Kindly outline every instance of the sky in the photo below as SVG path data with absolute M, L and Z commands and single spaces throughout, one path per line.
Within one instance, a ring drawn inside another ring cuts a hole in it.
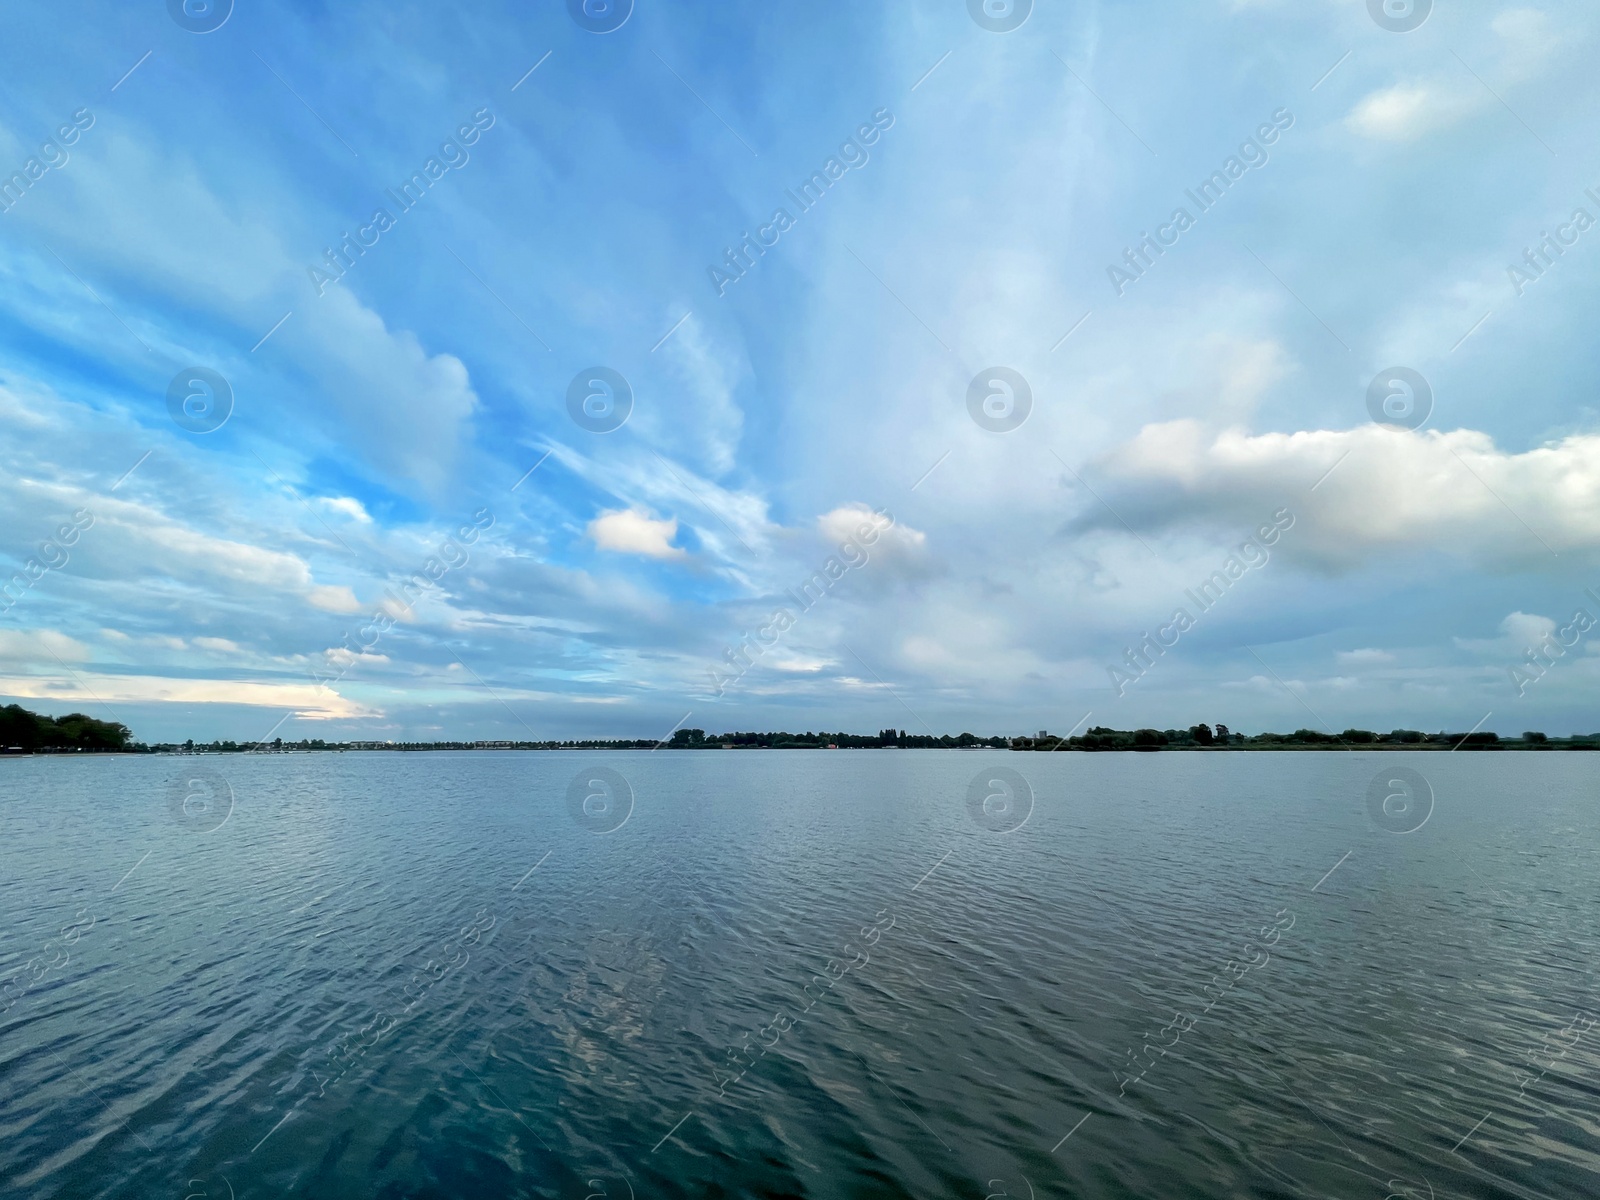
M 1182 5 L 1004 0 L 484 3 L 86 2 L 18 8 L 0 53 L 0 529 L 0 700 L 126 722 L 140 740 L 665 738 L 674 728 L 1028 733 L 1114 726 L 1591 732 L 1599 729 L 1600 427 L 1593 314 L 1600 289 L 1600 194 L 1594 6 L 1437 0 L 1193 0 Z

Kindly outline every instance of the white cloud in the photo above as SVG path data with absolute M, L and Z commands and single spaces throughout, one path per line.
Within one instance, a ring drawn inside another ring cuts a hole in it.
M 1394 655 L 1390 652 L 1375 648 L 1359 648 L 1353 650 L 1337 652 L 1337 659 L 1339 663 L 1349 665 L 1365 665 L 1384 664 L 1394 661 Z
M 387 664 L 392 660 L 386 655 L 364 650 L 356 652 L 343 647 L 332 647 L 324 650 L 324 656 L 330 664 L 342 669 L 348 669 L 358 664 Z M 451 669 L 456 668 L 460 664 L 450 664 Z
M 1279 508 L 1289 508 L 1297 522 L 1274 552 L 1344 569 L 1381 554 L 1434 548 L 1498 566 L 1554 561 L 1552 552 L 1600 549 L 1600 435 L 1576 435 L 1519 454 L 1498 450 L 1489 434 L 1471 430 L 1398 432 L 1374 424 L 1341 431 L 1252 434 L 1238 429 L 1214 430 L 1193 419 L 1146 425 L 1134 438 L 1103 457 L 1099 469 L 1115 482 L 1106 498 L 1121 516 L 1141 528 L 1156 529 L 1206 521 L 1252 530 Z M 1103 508 L 1085 508 L 1078 526 L 1116 528 L 1119 522 Z
M 787 655 L 778 653 L 767 655 L 760 660 L 760 665 L 784 672 L 806 674 L 815 674 L 829 665 L 829 661 L 825 659 L 800 655 Z
M 93 702 L 106 704 L 163 702 L 179 704 L 251 705 L 273 709 L 288 709 L 303 719 L 329 719 L 374 716 L 376 712 L 329 689 L 311 684 L 279 684 L 251 681 L 204 680 L 80 672 L 58 680 L 38 677 L 0 675 L 0 694 L 56 704 Z
M 607 510 L 590 522 L 587 528 L 588 534 L 599 549 L 626 554 L 634 554 L 657 559 L 678 559 L 686 557 L 686 551 L 672 544 L 679 526 L 676 519 L 655 519 L 639 507 L 621 510 Z
M 360 501 L 350 497 L 323 497 L 320 502 L 323 506 L 330 510 L 344 514 L 359 522 L 366 524 L 372 524 L 372 519 Z
M 684 515 L 683 522 L 695 531 L 703 557 L 722 561 L 729 573 L 739 576 L 739 568 L 730 564 L 762 557 L 769 548 L 768 540 L 776 528 L 768 518 L 768 503 L 755 492 L 725 488 L 679 463 L 650 452 L 622 453 L 602 459 L 589 457 L 559 442 L 547 445 L 553 460 L 594 486 L 615 495 L 632 509 L 648 503 Z
M 817 526 L 824 539 L 836 548 L 853 541 L 880 572 L 886 565 L 896 569 L 890 573 L 898 576 L 923 573 L 929 566 L 926 553 L 927 534 L 894 519 L 893 514 L 886 511 L 881 515 L 864 504 L 852 503 L 837 507 L 818 517 Z M 870 531 L 865 538 L 860 532 L 865 525 Z
M 101 499 L 95 502 L 96 530 L 102 522 L 113 529 L 127 551 L 138 554 L 150 567 L 175 576 L 208 577 L 281 590 L 300 590 L 311 585 L 309 566 L 296 555 L 210 535 L 178 522 L 165 513 L 145 505 Z M 85 537 L 85 547 L 98 550 L 99 539 Z
M 85 661 L 88 657 L 88 648 L 73 638 L 51 630 L 35 629 L 26 631 L 0 630 L 0 661 L 11 663 L 37 663 L 59 668 L 61 661 Z
M 862 503 L 850 503 L 835 508 L 817 517 L 817 526 L 823 537 L 830 542 L 863 541 L 869 536 L 875 541 L 883 526 L 883 520 L 875 514 L 871 508 Z
M 1496 42 L 1478 51 L 1468 51 L 1444 71 L 1425 80 L 1402 81 L 1363 96 L 1346 119 L 1347 127 L 1357 134 L 1378 140 L 1408 141 L 1455 124 L 1471 115 L 1502 105 L 1500 97 L 1541 71 L 1561 40 L 1551 33 L 1547 16 L 1539 10 L 1525 8 L 1503 11 L 1488 24 Z M 1471 68 L 1467 60 L 1478 60 Z
M 312 587 L 307 596 L 312 606 L 323 611 L 338 613 L 354 613 L 362 610 L 362 606 L 350 587 L 343 585 L 318 585 Z
M 466 368 L 459 358 L 448 353 L 430 354 L 413 332 L 392 330 L 379 314 L 364 306 L 342 285 L 329 289 L 306 324 L 310 366 L 324 382 L 330 407 L 338 412 L 350 429 L 359 431 L 358 449 L 376 465 L 405 479 L 413 479 L 432 491 L 440 488 L 454 467 L 462 432 L 479 405 Z
M 1555 631 L 1556 623 L 1553 619 L 1533 614 L 1529 614 L 1518 611 L 1508 615 L 1501 623 L 1501 630 L 1512 643 L 1532 646 Z
M 1525 651 L 1538 645 L 1557 629 L 1557 621 L 1544 616 L 1517 611 L 1507 615 L 1499 624 L 1500 636 L 1492 638 L 1467 638 L 1457 637 L 1452 640 L 1458 648 L 1471 653 L 1498 658 L 1519 658 Z
M 1396 84 L 1369 94 L 1357 104 L 1347 119 L 1350 129 L 1363 136 L 1385 140 L 1411 140 L 1435 128 L 1450 124 L 1473 108 L 1470 99 L 1459 89 L 1447 89 L 1435 84 L 1411 82 Z

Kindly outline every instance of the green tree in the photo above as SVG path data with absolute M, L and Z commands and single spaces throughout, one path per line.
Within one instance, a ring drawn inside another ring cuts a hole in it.
M 15 748 L 33 751 L 41 745 L 41 721 L 36 715 L 13 703 L 0 710 L 0 748 Z
M 131 737 L 130 731 L 119 723 L 101 721 L 81 713 L 72 713 L 60 718 L 38 715 L 13 704 L 0 709 L 0 748 L 17 748 L 30 751 L 41 749 L 69 749 L 97 751 L 126 749 Z

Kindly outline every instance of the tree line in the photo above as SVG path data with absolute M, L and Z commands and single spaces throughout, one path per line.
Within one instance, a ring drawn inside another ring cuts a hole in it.
M 759 747 L 766 748 L 961 748 L 978 747 L 1009 748 L 1013 739 L 1000 736 L 984 737 L 967 732 L 956 735 L 909 734 L 904 730 L 890 728 L 866 735 L 843 732 L 737 732 L 709 735 L 702 729 L 679 729 L 673 733 L 667 744 L 671 748 Z
M 1198 724 L 1185 729 L 1118 730 L 1098 725 L 1079 735 L 1024 737 L 908 733 L 905 729 L 885 728 L 874 733 L 759 731 L 711 733 L 699 728 L 677 729 L 664 739 L 616 739 L 392 742 L 309 739 L 255 743 L 226 741 L 145 744 L 133 741 L 128 727 L 74 712 L 61 717 L 40 715 L 13 704 L 0 708 L 0 752 L 103 752 L 211 753 L 368 750 L 427 751 L 434 750 L 725 749 L 946 749 L 989 748 L 1025 751 L 1088 751 L 1310 748 L 1600 749 L 1600 733 L 1552 739 L 1542 732 L 1526 731 L 1518 738 L 1503 738 L 1494 732 L 1432 733 L 1400 728 L 1384 733 L 1352 728 L 1337 734 L 1302 728 L 1290 733 L 1265 732 L 1249 735 L 1230 730 L 1226 724 Z
M 59 717 L 36 714 L 12 703 L 0 709 L 0 752 L 82 751 L 115 751 L 129 749 L 131 731 L 120 723 L 100 721 L 78 712 Z
M 1318 746 L 1327 748 L 1388 747 L 1492 749 L 1497 748 L 1600 748 L 1600 734 L 1551 739 L 1543 732 L 1527 731 L 1518 738 L 1501 738 L 1497 733 L 1488 731 L 1426 733 L 1408 729 L 1396 729 L 1387 733 L 1351 728 L 1337 734 L 1303 728 L 1290 733 L 1264 732 L 1251 735 L 1230 731 L 1225 724 L 1210 725 L 1203 723 L 1184 729 L 1139 729 L 1128 731 L 1097 726 L 1080 735 L 1011 739 L 1012 749 L 1046 751 L 1061 749 L 1084 751 L 1186 749 L 1264 749 Z

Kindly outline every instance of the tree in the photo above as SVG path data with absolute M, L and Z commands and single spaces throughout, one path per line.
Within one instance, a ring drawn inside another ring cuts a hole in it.
M 36 749 L 41 743 L 40 718 L 15 703 L 0 710 L 0 748 Z
M 81 713 L 71 713 L 59 718 L 38 715 L 13 704 L 0 709 L 0 749 L 15 747 L 23 750 L 52 749 L 68 749 L 98 751 L 125 749 L 132 733 L 120 723 L 101 721 Z
M 1215 736 L 1216 740 L 1221 743 L 1226 744 L 1230 743 L 1230 732 L 1228 728 L 1225 724 L 1219 723 L 1216 725 Z
M 1522 740 L 1530 743 L 1539 744 L 1547 744 L 1549 740 L 1548 736 L 1542 732 L 1529 731 L 1523 733 Z
M 1206 724 L 1202 723 L 1192 727 L 1189 731 L 1190 735 L 1197 744 L 1204 746 L 1211 746 L 1214 742 L 1213 730 Z

